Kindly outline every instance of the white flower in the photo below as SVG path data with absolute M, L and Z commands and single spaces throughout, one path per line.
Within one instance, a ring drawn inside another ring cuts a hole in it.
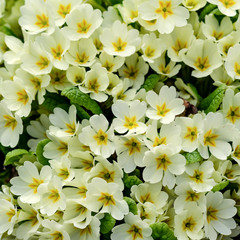
M 44 0 L 26 0 L 24 5 L 20 8 L 22 16 L 19 18 L 19 22 L 20 26 L 30 34 L 37 34 L 45 31 L 49 34 L 51 34 L 54 30 L 55 25 L 54 22 L 53 16 L 51 10 L 48 5 Z
M 103 20 L 101 16 L 101 11 L 98 9 L 93 9 L 92 5 L 88 4 L 82 4 L 79 6 L 70 12 L 71 13 L 66 16 L 66 19 L 67 27 L 64 27 L 63 30 L 67 36 L 70 40 L 75 41 L 79 40 L 81 38 L 89 38 L 94 31 L 100 26 Z
M 219 9 L 223 14 L 228 16 L 232 16 L 236 15 L 236 10 L 239 10 L 240 6 L 240 1 L 238 0 L 208 0 L 208 2 L 213 4 L 217 5 Z
M 237 210 L 234 206 L 235 205 L 235 201 L 231 199 L 225 199 L 223 198 L 223 194 L 220 192 L 209 192 L 206 196 L 207 201 L 204 214 L 205 215 L 204 226 L 205 236 L 209 238 L 211 240 L 215 240 L 217 237 L 217 233 L 219 233 L 225 235 L 230 235 L 231 233 L 231 229 L 233 229 L 237 226 L 233 218 L 234 215 L 236 214 Z
M 10 235 L 13 231 L 14 226 L 17 219 L 17 210 L 15 206 L 10 202 L 4 199 L 0 199 L 0 206 L 1 204 L 0 213 L 0 234 L 4 233 L 4 232 L 8 231 L 7 233 Z
M 238 137 L 234 139 L 233 142 L 233 151 L 231 155 L 231 156 L 240 166 L 240 138 Z
M 119 133 L 126 133 L 127 131 L 127 135 L 131 135 L 132 133 L 139 134 L 143 133 L 145 132 L 147 127 L 146 126 L 141 120 L 142 120 L 145 114 L 146 110 L 146 104 L 145 102 L 141 102 L 137 100 L 130 102 L 129 104 L 121 100 L 117 100 L 112 106 L 112 111 L 116 118 L 114 118 L 113 122 L 113 126 L 115 130 Z
M 161 145 L 157 147 L 152 151 L 150 151 L 146 152 L 143 160 L 143 164 L 147 167 L 143 170 L 143 177 L 145 181 L 149 181 L 151 183 L 156 183 L 162 181 L 163 185 L 164 186 L 168 186 L 169 190 L 173 188 L 176 182 L 176 180 L 175 175 L 179 175 L 183 173 L 185 169 L 186 160 L 184 156 L 176 152 L 171 148 L 169 146 Z
M 108 97 L 104 92 L 107 88 L 109 84 L 109 78 L 108 80 L 107 70 L 103 67 L 102 67 L 100 63 L 95 63 L 91 68 L 91 70 L 86 73 L 85 78 L 84 85 L 80 86 L 79 87 L 80 90 L 85 93 L 90 93 L 90 98 L 91 98 L 99 102 L 103 102 L 107 100 Z
M 117 20 L 112 25 L 111 29 L 109 28 L 105 28 L 100 36 L 100 39 L 103 44 L 103 50 L 110 55 L 116 55 L 120 56 L 125 57 L 132 55 L 136 50 L 140 44 L 141 41 L 138 30 L 134 29 L 132 29 L 128 30 L 126 24 L 124 24 Z
M 185 20 L 189 18 L 189 13 L 187 9 L 181 6 L 178 5 L 181 4 L 182 0 L 149 0 L 142 3 L 139 7 L 139 11 L 140 17 L 144 19 L 149 21 L 152 20 L 157 20 L 158 31 L 162 34 L 165 33 L 171 33 L 173 30 L 175 26 L 181 27 L 187 24 L 187 20 Z
M 184 63 L 191 67 L 196 69 L 192 71 L 192 76 L 197 77 L 197 78 L 204 77 L 212 73 L 213 70 L 221 66 L 222 64 L 222 59 L 220 54 L 217 49 L 217 45 L 212 42 L 211 40 L 206 40 L 198 39 L 194 41 L 193 42 L 188 50 L 186 56 L 182 51 L 181 57 Z
M 26 203 L 36 203 L 40 201 L 41 194 L 39 193 L 38 189 L 40 185 L 46 185 L 49 181 L 51 177 L 52 173 L 52 171 L 50 167 L 49 166 L 45 166 L 40 170 L 40 174 L 36 166 L 32 163 L 28 161 L 26 161 L 23 166 L 18 167 L 18 172 L 19 176 L 11 179 L 10 182 L 12 184 L 11 188 L 11 192 L 16 195 L 20 196 L 20 198 L 21 202 Z
M 240 45 L 239 43 L 231 47 L 230 47 L 228 51 L 226 60 L 225 65 L 226 70 L 229 76 L 230 76 L 234 79 L 240 79 L 240 61 L 238 57 L 238 56 L 240 52 Z
M 53 215 L 57 210 L 64 210 L 66 207 L 66 197 L 62 191 L 62 186 L 63 184 L 60 178 L 54 175 L 47 185 L 40 185 L 38 189 L 38 190 L 41 195 L 41 200 L 37 205 L 39 209 L 40 207 L 40 211 L 42 214 L 46 214 L 49 216 Z
M 153 91 L 148 91 L 146 98 L 147 102 L 150 106 L 150 108 L 148 108 L 146 112 L 146 116 L 152 119 L 160 120 L 161 123 L 167 124 L 173 121 L 176 115 L 177 115 L 183 112 L 185 108 L 183 104 L 183 100 L 178 98 L 176 98 L 176 88 L 172 86 L 170 88 L 166 86 L 163 86 L 160 91 L 158 95 Z
M 83 84 L 84 82 L 86 71 L 84 67 L 70 66 L 67 70 L 66 72 L 66 76 L 69 82 L 70 82 L 74 85 L 78 85 L 78 86 Z
M 115 140 L 116 151 L 117 155 L 117 160 L 121 168 L 122 167 L 126 173 L 129 173 L 135 170 L 136 166 L 144 167 L 143 160 L 144 153 L 147 151 L 147 148 L 143 142 L 140 135 L 131 135 L 131 136 L 123 137 L 119 137 L 119 138 Z
M 104 180 L 96 177 L 89 183 L 87 187 L 88 189 L 86 199 L 87 207 L 92 211 L 96 212 L 105 213 L 106 212 L 111 214 L 115 219 L 120 220 L 129 212 L 129 209 L 127 204 L 125 200 L 123 200 L 123 195 L 121 189 L 118 184 L 114 183 L 108 183 Z
M 0 143 L 4 146 L 8 146 L 12 147 L 12 148 L 16 146 L 19 140 L 19 135 L 22 134 L 23 130 L 22 120 L 21 119 L 17 114 L 15 115 L 12 114 L 10 110 L 6 107 L 6 105 L 1 102 L 0 105 Z
M 203 223 L 203 215 L 201 209 L 202 208 L 199 208 L 195 202 L 191 202 L 186 205 L 184 210 L 180 213 L 176 215 L 175 216 L 174 221 L 175 219 L 175 226 L 174 233 L 178 240 L 196 239 L 202 239 L 203 235 L 203 229 L 202 231 Z
M 196 11 L 205 6 L 207 2 L 206 0 L 183 0 L 182 4 L 190 11 Z
M 129 213 L 124 219 L 125 223 L 120 225 L 116 226 L 112 229 L 111 240 L 128 239 L 141 240 L 139 239 L 149 240 L 153 240 L 152 236 L 151 238 L 152 230 L 148 225 L 148 224 L 142 221 L 140 217 L 131 213 Z
M 133 88 L 138 89 L 139 89 L 142 84 L 143 84 L 145 75 L 147 74 L 149 68 L 148 64 L 146 64 L 142 57 L 139 57 L 137 53 L 135 53 L 129 57 L 126 58 L 125 63 L 118 71 L 120 76 L 124 78 L 128 78 L 130 82 L 133 86 Z
M 79 135 L 79 140 L 85 144 L 90 147 L 91 151 L 93 151 L 96 155 L 100 155 L 106 158 L 107 158 L 112 154 L 114 153 L 115 149 L 115 147 L 113 141 L 114 134 L 113 132 L 113 128 L 109 128 L 109 124 L 106 118 L 103 114 L 99 114 L 101 115 L 95 115 L 90 118 L 89 123 L 90 121 L 90 126 L 84 127 Z
M 214 171 L 213 163 L 210 161 L 204 161 L 200 166 L 200 163 L 198 162 L 186 165 L 185 173 L 178 177 L 177 179 L 177 183 L 179 184 L 187 182 L 189 182 L 190 187 L 195 191 L 198 192 L 206 192 L 211 190 L 216 183 L 212 178 L 211 178 Z

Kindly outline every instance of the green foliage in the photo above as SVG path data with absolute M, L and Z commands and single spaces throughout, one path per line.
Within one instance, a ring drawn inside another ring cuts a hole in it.
M 23 156 L 23 155 L 28 154 L 30 153 L 27 150 L 23 149 L 15 149 L 7 153 L 5 159 L 4 164 L 5 166 L 9 165 L 13 165 L 18 163 L 19 161 Z
M 225 181 L 221 182 L 216 185 L 212 188 L 212 191 L 215 192 L 220 191 L 227 187 L 229 183 L 229 181 Z
M 157 74 L 151 74 L 151 75 L 147 77 L 147 78 L 141 87 L 142 88 L 143 88 L 147 91 L 151 90 L 155 87 L 159 80 L 160 80 L 161 76 Z
M 36 151 L 37 158 L 40 163 L 44 165 L 49 165 L 49 159 L 45 158 L 43 155 L 44 150 L 43 150 L 45 145 L 49 143 L 50 141 L 49 139 L 45 139 L 41 141 L 40 141 L 37 146 Z
M 94 114 L 99 114 L 103 112 L 97 102 L 90 98 L 89 95 L 86 94 L 81 92 L 78 87 L 70 87 L 65 89 L 64 89 L 61 94 L 66 97 L 70 100 L 72 104 L 77 104 L 90 111 Z
M 136 176 L 129 176 L 128 174 L 124 174 L 123 183 L 124 181 L 124 186 L 130 189 L 133 185 L 138 185 L 143 182 Z
M 202 10 L 199 15 L 199 21 L 201 21 L 205 19 L 205 16 L 212 12 L 216 7 L 217 9 L 217 5 L 211 4 L 207 4 Z
M 137 204 L 136 203 L 132 198 L 128 197 L 127 197 L 122 198 L 126 201 L 129 207 L 129 211 L 133 213 L 135 215 L 137 215 Z
M 90 115 L 78 104 L 74 104 L 76 108 L 77 112 L 77 116 L 81 119 L 89 119 L 90 117 Z
M 150 226 L 152 229 L 152 235 L 153 239 L 158 240 L 177 240 L 177 239 L 174 235 L 172 230 L 170 229 L 166 223 L 162 222 L 157 222 L 155 223 L 150 225 Z
M 110 232 L 115 225 L 116 221 L 109 213 L 105 213 L 104 217 L 100 220 L 101 223 L 100 227 L 100 231 L 102 234 L 106 234 Z
M 190 153 L 186 152 L 182 154 L 186 159 L 186 163 L 189 164 L 202 161 L 203 158 L 201 156 L 197 150 L 194 151 Z
M 206 114 L 207 113 L 212 112 L 216 112 L 222 102 L 225 93 L 226 87 L 223 85 L 220 86 L 212 92 L 209 96 L 202 100 L 202 101 L 198 107 L 200 108 L 198 109 L 204 110 Z

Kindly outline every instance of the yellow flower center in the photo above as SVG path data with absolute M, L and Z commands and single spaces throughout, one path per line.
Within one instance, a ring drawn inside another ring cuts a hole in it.
M 126 231 L 130 234 L 131 234 L 132 238 L 132 240 L 141 239 L 143 239 L 142 230 L 142 229 L 135 225 L 132 225 L 129 230 Z
M 209 224 L 212 220 L 218 220 L 217 216 L 216 216 L 218 212 L 218 210 L 210 206 L 207 208 L 207 220 Z
M 65 5 L 65 6 L 62 4 L 59 5 L 58 14 L 63 18 L 65 18 L 67 14 L 69 14 L 71 10 L 71 4 Z
M 154 203 L 151 198 L 151 194 L 149 193 L 148 193 L 144 195 L 141 195 L 140 200 L 140 202 L 145 203 L 145 202 L 149 202 Z
M 67 129 L 65 132 L 67 133 L 74 134 L 76 130 L 76 127 L 74 122 L 71 124 L 67 123 L 65 124 Z
M 33 178 L 32 179 L 32 184 L 31 182 L 28 186 L 33 189 L 34 194 L 37 194 L 37 190 L 38 186 L 44 182 L 44 181 L 39 179 Z
M 52 54 L 55 59 L 60 60 L 62 59 L 62 56 L 63 50 L 60 44 L 58 44 L 56 48 L 51 48 L 51 50 Z
M 56 240 L 63 240 L 64 238 L 63 234 L 61 232 L 57 231 L 55 231 L 55 232 L 50 234 L 53 238 L 51 239 Z
M 33 84 L 35 89 L 38 90 L 42 89 L 41 88 L 41 83 L 42 83 L 41 79 L 40 79 L 36 77 L 35 77 L 31 79 L 30 80 L 32 84 Z
M 98 93 L 99 91 L 100 84 L 98 83 L 97 79 L 93 79 L 91 80 L 90 80 L 88 84 L 89 86 L 88 85 L 88 90 L 93 91 L 93 92 Z
M 229 8 L 235 5 L 237 3 L 233 0 L 218 0 L 225 6 L 223 7 Z
M 51 192 L 48 197 L 48 198 L 54 202 L 55 203 L 60 200 L 60 195 L 57 189 L 53 189 L 49 191 Z
M 213 131 L 211 129 L 205 133 L 204 138 L 204 145 L 206 146 L 210 146 L 215 147 L 216 145 L 215 140 L 220 136 L 211 132 Z
M 106 68 L 107 70 L 107 71 L 111 72 L 113 67 L 114 67 L 114 64 L 113 63 L 109 63 L 107 60 L 102 66 Z
M 163 138 L 156 137 L 154 141 L 153 146 L 154 147 L 158 146 L 162 144 L 166 145 L 166 137 L 161 137 Z
M 94 138 L 97 142 L 98 145 L 107 145 L 108 137 L 108 136 L 101 128 L 94 137 Z
M 77 63 L 84 64 L 88 61 L 89 57 L 88 54 L 87 56 L 85 52 L 81 53 L 83 54 L 77 53 L 76 56 L 76 60 L 75 60 Z
M 36 61 L 36 65 L 41 69 L 39 70 L 42 70 L 48 67 L 50 62 L 49 63 L 49 59 L 46 57 L 40 56 L 39 59 L 40 59 L 37 63 Z
M 138 127 L 139 126 L 136 121 L 136 116 L 130 117 L 126 117 L 125 115 L 125 122 L 124 127 L 129 128 L 127 129 L 132 129 Z
M 114 182 L 114 179 L 115 171 L 110 171 L 106 169 L 104 170 L 100 172 L 99 171 L 98 177 L 102 178 L 107 182 Z
M 125 51 L 126 45 L 127 47 L 127 42 L 123 42 L 121 38 L 119 37 L 117 41 L 118 42 L 113 42 L 112 44 L 114 48 L 114 49 L 116 52 L 120 52 Z
M 159 68 L 158 66 L 160 72 L 163 74 L 169 74 L 170 72 L 170 66 L 169 65 L 165 66 L 164 64 L 160 64 Z
M 82 33 L 86 34 L 89 30 L 92 24 L 88 24 L 86 20 L 84 18 L 82 22 L 77 24 L 78 30 L 77 31 L 78 33 Z
M 102 202 L 104 206 L 115 205 L 115 201 L 112 195 L 108 193 L 103 193 L 102 191 L 100 198 L 99 196 L 98 201 Z
M 194 65 L 198 70 L 202 72 L 209 68 L 211 65 L 210 66 L 209 61 L 208 56 L 204 57 L 205 58 L 198 57 L 195 63 L 194 64 Z
M 84 229 L 79 229 L 80 233 L 80 238 L 81 236 L 86 234 L 87 235 L 91 235 L 92 234 L 92 230 L 91 225 L 86 226 Z
M 17 124 L 17 120 L 13 117 L 9 115 L 3 115 L 4 120 L 5 118 L 5 123 L 4 127 L 7 127 L 12 129 L 12 131 L 16 128 Z
M 193 176 L 190 176 L 188 177 L 197 183 L 203 183 L 203 172 L 202 172 L 198 170 L 194 170 L 194 172 Z
M 187 195 L 185 201 L 195 201 L 199 200 L 199 194 L 193 191 L 187 191 Z
M 176 41 L 174 46 L 172 46 L 172 48 L 176 53 L 178 56 L 179 51 L 185 48 L 187 48 L 187 42 L 183 42 L 179 40 Z
M 172 164 L 172 163 L 169 158 L 168 158 L 166 154 L 163 154 L 156 158 L 155 159 L 157 163 L 157 170 L 161 168 L 165 171 L 166 171 L 169 165 Z
M 59 170 L 61 171 L 58 173 L 58 176 L 65 180 L 66 179 L 68 178 L 70 174 L 68 169 L 67 168 L 63 168 Z
M 132 9 L 130 16 L 131 19 L 133 19 L 137 17 L 138 17 L 138 10 L 134 11 Z
M 17 101 L 18 101 L 24 104 L 25 106 L 29 100 L 29 98 L 27 93 L 24 89 L 16 93 L 18 97 Z
M 224 34 L 223 32 L 217 32 L 215 29 L 212 34 L 213 38 L 214 36 L 216 40 L 218 40 L 222 38 Z
M 240 119 L 240 110 L 239 106 L 231 106 L 229 109 L 228 114 L 227 112 L 226 118 L 230 120 L 233 124 L 235 123 L 237 119 Z
M 128 78 L 134 80 L 135 80 L 138 74 L 139 70 L 140 69 L 138 69 L 133 66 L 130 66 L 126 69 L 122 71 L 125 73 L 126 78 Z
M 234 65 L 234 70 L 237 75 L 240 76 L 240 63 L 239 65 L 236 61 Z
M 165 117 L 168 112 L 170 112 L 170 108 L 169 110 L 166 106 L 166 103 L 165 102 L 160 106 L 158 105 L 156 106 L 157 110 L 157 115 L 162 116 L 160 117 Z
M 167 2 L 159 1 L 159 8 L 156 9 L 155 12 L 161 15 L 162 15 L 162 16 L 165 20 L 168 16 L 173 14 L 172 8 L 171 5 L 171 1 L 165 1 Z
M 8 222 L 12 222 L 11 221 L 13 217 L 16 213 L 14 209 L 10 209 L 11 210 L 6 213 L 6 214 L 9 218 L 8 217 Z
M 153 57 L 155 54 L 155 50 L 157 49 L 154 49 L 149 46 L 145 49 L 145 55 L 149 58 Z
M 197 138 L 197 134 L 198 132 L 196 127 L 192 127 L 191 129 L 191 127 L 187 127 L 187 132 L 184 137 L 184 138 L 188 139 L 192 142 L 196 140 Z
M 44 14 L 40 15 L 36 15 L 37 21 L 35 22 L 35 26 L 36 25 L 40 28 L 45 28 L 49 27 L 49 18 Z
M 136 152 L 140 152 L 141 150 L 141 144 L 136 138 L 132 138 L 130 139 L 124 143 L 124 147 L 125 146 L 128 148 L 129 154 L 130 155 L 134 154 Z
M 59 147 L 56 149 L 58 150 L 63 153 L 61 153 L 62 156 L 66 154 L 68 150 L 68 144 L 65 142 L 61 141 L 58 143 L 60 143 Z
M 193 231 L 193 230 L 197 223 L 196 222 L 192 217 L 190 217 L 186 219 L 182 222 L 182 228 L 185 232 L 187 230 L 189 231 Z
M 239 159 L 240 159 L 240 146 L 238 145 L 235 149 L 234 154 L 233 152 L 234 157 L 235 157 Z

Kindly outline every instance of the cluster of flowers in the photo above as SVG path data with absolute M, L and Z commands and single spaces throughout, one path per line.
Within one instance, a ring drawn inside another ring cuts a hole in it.
M 18 175 L 10 180 L 11 186 L 3 186 L 0 195 L 0 239 L 48 239 L 95 240 L 100 239 L 100 231 L 107 215 L 118 222 L 112 229 L 108 239 L 154 240 L 151 224 L 165 222 L 179 240 L 208 238 L 213 240 L 226 235 L 230 238 L 240 233 L 240 229 L 233 218 L 237 212 L 237 204 L 240 200 L 240 189 L 221 191 L 224 183 L 240 183 L 240 95 L 238 91 L 240 75 L 240 17 L 233 24 L 231 18 L 240 7 L 240 0 L 126 0 L 102 13 L 99 9 L 95 9 L 87 1 L 75 0 L 26 0 L 20 9 L 21 15 L 19 22 L 24 38 L 23 43 L 19 38 L 0 33 L 0 61 L 5 64 L 0 70 L 1 77 L 0 82 L 0 142 L 2 146 L 15 148 L 25 127 L 31 138 L 28 143 L 31 152 L 35 153 L 40 143 L 45 140 L 42 157 L 47 160 L 46 165 L 38 159 L 37 154 L 23 156 L 17 169 Z M 34 101 L 40 105 L 44 103 L 46 93 L 59 93 L 71 85 L 96 102 L 103 103 L 110 99 L 112 119 L 107 119 L 102 113 L 80 121 L 77 117 L 77 108 L 72 104 L 67 111 L 56 106 L 52 113 L 42 114 L 27 126 L 23 125 L 23 118 L 31 116 Z M 186 114 L 184 100 L 196 105 L 199 101 L 196 91 L 177 78 L 174 86 L 167 86 L 163 83 L 167 78 L 177 77 L 182 65 L 193 69 L 191 75 L 196 78 L 211 76 L 216 86 L 223 86 L 225 91 L 219 111 L 206 113 L 200 111 L 190 115 Z M 129 196 L 136 206 L 134 212 L 125 196 L 124 178 L 138 172 L 143 182 L 131 186 Z M 222 17 L 221 21 L 213 14 L 207 14 L 201 22 L 196 11 L 210 3 L 214 4 Z M 152 90 L 147 91 L 141 87 L 149 74 L 154 72 L 160 75 L 160 80 Z M 190 162 L 188 155 L 195 157 L 194 163 Z M 4 1 L 0 1 L 0 12 L 4 7 Z

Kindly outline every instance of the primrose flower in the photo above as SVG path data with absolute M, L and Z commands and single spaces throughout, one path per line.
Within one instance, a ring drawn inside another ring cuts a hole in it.
M 182 4 L 190 11 L 196 11 L 205 6 L 207 2 L 206 0 L 183 0 Z
M 139 7 L 139 14 L 142 19 L 150 21 L 152 20 L 156 20 L 157 22 L 158 31 L 162 34 L 167 33 L 171 33 L 176 25 L 178 28 L 187 24 L 187 20 L 189 17 L 189 13 L 187 9 L 181 6 L 178 6 L 181 4 L 182 0 L 149 0 L 142 3 Z
M 66 76 L 69 82 L 70 82 L 74 85 L 77 85 L 78 86 L 83 84 L 84 82 L 86 71 L 84 67 L 71 66 L 67 69 L 66 74 Z
M 130 135 L 134 133 L 136 134 L 140 134 L 145 132 L 147 127 L 146 126 L 142 121 L 141 123 L 141 119 L 143 119 L 146 111 L 146 104 L 145 102 L 141 102 L 137 100 L 134 101 L 129 103 L 129 104 L 121 100 L 117 100 L 112 106 L 112 111 L 116 118 L 113 121 L 113 126 L 115 130 L 119 133 L 126 133 L 127 131 L 127 135 Z
M 105 28 L 100 36 L 100 39 L 103 44 L 103 50 L 110 55 L 115 55 L 123 57 L 126 57 L 132 55 L 140 45 L 141 41 L 138 30 L 134 29 L 132 29 L 128 30 L 127 25 L 117 20 L 112 25 L 111 29 L 109 28 Z
M 96 155 L 100 155 L 106 158 L 107 158 L 112 154 L 114 153 L 115 149 L 115 147 L 113 141 L 114 136 L 113 129 L 114 128 L 109 128 L 109 124 L 106 118 L 103 114 L 99 114 L 101 115 L 95 115 L 91 117 L 89 121 L 90 125 L 83 128 L 81 133 L 78 135 L 80 141 L 90 147 L 91 151 L 93 151 Z
M 192 76 L 197 77 L 197 78 L 204 77 L 212 73 L 213 70 L 221 66 L 222 64 L 222 59 L 220 54 L 217 49 L 217 46 L 210 40 L 206 40 L 198 39 L 194 41 L 193 41 L 186 54 L 186 55 L 182 52 L 181 57 L 184 63 L 191 67 L 196 69 L 192 71 Z
M 28 161 L 26 161 L 23 166 L 20 166 L 18 170 L 18 177 L 15 177 L 10 180 L 11 185 L 12 184 L 11 188 L 11 192 L 16 195 L 20 196 L 20 198 L 21 202 L 26 203 L 36 203 L 40 201 L 41 195 L 38 189 L 40 185 L 45 185 L 49 182 L 52 175 L 52 171 L 50 167 L 48 166 L 44 166 L 39 172 L 36 166 L 32 163 Z
M 120 220 L 129 212 L 129 209 L 127 204 L 125 200 L 123 200 L 123 195 L 121 190 L 118 184 L 114 183 L 108 183 L 104 180 L 96 177 L 87 185 L 88 189 L 86 197 L 86 201 L 88 209 L 95 212 L 105 213 L 106 212 L 111 214 L 115 219 Z
M 240 1 L 238 0 L 206 0 L 210 3 L 217 5 L 219 10 L 225 15 L 230 16 L 235 16 L 236 14 L 236 10 L 239 10 L 240 8 Z
M 233 217 L 236 214 L 237 210 L 234 206 L 235 205 L 235 201 L 231 199 L 225 199 L 223 198 L 223 194 L 220 192 L 216 192 L 214 193 L 210 191 L 206 196 L 207 203 L 206 204 L 204 211 L 204 226 L 205 236 L 209 238 L 210 240 L 214 240 L 217 238 L 217 234 L 219 233 L 225 235 L 230 235 L 231 233 L 231 229 L 233 229 L 236 227 L 236 223 Z
M 15 115 L 9 110 L 3 102 L 1 102 L 0 105 L 0 143 L 4 146 L 8 146 L 12 147 L 12 148 L 16 146 L 19 140 L 19 135 L 22 134 L 23 130 L 22 120 L 21 119 L 17 114 Z
M 176 182 L 176 180 L 175 175 L 179 175 L 183 173 L 185 169 L 186 160 L 184 156 L 175 152 L 173 149 L 168 146 L 162 145 L 161 145 L 157 147 L 152 151 L 150 151 L 146 152 L 143 161 L 144 166 L 146 166 L 144 170 L 143 171 L 143 177 L 145 181 L 149 181 L 151 183 L 156 183 L 162 181 L 163 185 L 164 186 L 168 186 L 169 190 L 173 188 Z
M 128 239 L 141 240 L 139 239 L 149 240 L 153 240 L 152 236 L 151 238 L 152 230 L 147 223 L 143 222 L 141 218 L 138 216 L 131 213 L 127 214 L 124 219 L 125 223 L 116 226 L 112 229 L 111 240 Z
M 153 91 L 148 91 L 146 98 L 147 101 L 150 106 L 150 108 L 148 108 L 146 112 L 146 116 L 152 119 L 160 120 L 161 123 L 167 124 L 173 121 L 176 115 L 177 115 L 183 112 L 185 108 L 183 104 L 183 100 L 179 98 L 176 98 L 176 88 L 172 86 L 170 88 L 166 86 L 163 86 L 160 91 L 158 95 Z
M 239 165 L 240 167 L 240 138 L 238 137 L 234 139 L 233 142 L 233 151 L 231 155 L 231 156 Z
M 45 33 L 50 34 L 54 31 L 55 25 L 51 9 L 46 1 L 42 0 L 26 0 L 24 5 L 20 8 L 20 10 L 22 14 L 20 18 L 19 19 L 19 23 L 22 28 L 27 31 L 28 34 L 37 34 L 43 32 L 47 32 Z
M 71 11 L 71 13 L 66 16 L 66 21 L 67 25 L 68 26 L 63 28 L 63 31 L 71 41 L 76 41 L 82 38 L 89 38 L 94 31 L 100 26 L 103 20 L 101 16 L 101 11 L 98 9 L 93 9 L 92 5 L 88 4 L 81 4 L 76 8 Z

